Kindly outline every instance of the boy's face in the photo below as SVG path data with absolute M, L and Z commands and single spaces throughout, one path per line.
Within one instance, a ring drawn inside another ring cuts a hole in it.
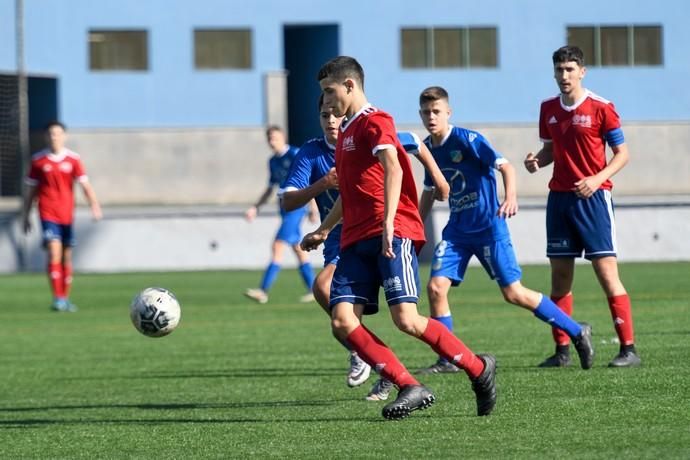
M 562 94 L 569 95 L 580 88 L 586 71 L 585 67 L 581 67 L 575 61 L 569 61 L 565 62 L 559 62 L 554 65 L 554 77 L 559 88 Z
M 420 107 L 419 114 L 426 130 L 433 136 L 440 136 L 445 135 L 449 127 L 449 122 L 451 111 L 447 100 L 442 99 L 423 103 Z
M 50 147 L 51 151 L 57 153 L 63 149 L 65 144 L 66 134 L 64 130 L 60 125 L 54 125 L 49 127 L 46 133 L 46 137 L 49 148 Z
M 325 103 L 321 107 L 319 119 L 321 128 L 328 142 L 334 145 L 337 140 L 339 128 L 343 118 L 334 116 L 332 110 L 327 107 Z
M 274 130 L 269 133 L 267 137 L 267 141 L 272 151 L 276 153 L 280 153 L 285 148 L 286 142 L 285 135 L 280 130 Z
M 345 116 L 352 100 L 353 92 L 353 82 L 350 78 L 343 81 L 333 79 L 329 77 L 321 80 L 319 82 L 323 95 L 323 107 L 329 109 L 333 115 L 338 118 Z

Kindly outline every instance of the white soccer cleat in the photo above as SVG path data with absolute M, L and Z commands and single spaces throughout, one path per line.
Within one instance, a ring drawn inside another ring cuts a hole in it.
M 364 361 L 360 358 L 356 352 L 352 351 L 350 355 L 350 369 L 347 378 L 347 385 L 350 387 L 355 387 L 364 383 L 369 378 L 371 371 L 371 367 Z
M 300 303 L 310 303 L 315 301 L 315 297 L 314 297 L 313 293 L 309 292 L 309 293 L 302 295 L 299 299 Z
M 385 378 L 381 378 L 377 380 L 365 399 L 369 401 L 383 401 L 387 400 L 391 392 L 394 388 L 394 384 Z
M 267 303 L 268 299 L 268 294 L 261 289 L 256 289 L 250 288 L 245 291 L 244 294 L 247 297 L 261 304 Z

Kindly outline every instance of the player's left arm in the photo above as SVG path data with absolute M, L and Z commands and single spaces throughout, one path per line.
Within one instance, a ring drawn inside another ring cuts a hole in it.
M 613 156 L 606 166 L 595 175 L 589 176 L 575 182 L 573 189 L 577 196 L 584 198 L 588 198 L 598 190 L 604 182 L 611 178 L 627 164 L 629 157 L 628 151 L 623 131 L 620 123 L 620 119 L 612 103 L 604 105 L 602 112 L 602 135 L 607 143 L 611 148 L 613 152 Z
M 398 159 L 397 150 L 393 147 L 385 147 L 376 152 L 377 157 L 382 165 L 384 172 L 384 208 L 382 242 L 382 254 L 386 257 L 391 259 L 395 257 L 392 246 L 394 234 L 394 220 L 399 203 L 402 186 L 403 171 Z
M 612 177 L 624 167 L 629 160 L 629 155 L 627 145 L 623 143 L 612 147 L 613 157 L 606 166 L 600 172 L 595 175 L 586 177 L 576 182 L 573 190 L 580 198 L 588 198 L 600 188 L 601 184 Z
M 504 161 L 498 161 L 496 166 L 501 174 L 503 180 L 505 197 L 496 214 L 501 218 L 509 218 L 517 214 L 518 210 L 516 183 L 516 176 L 515 169 L 506 159 L 501 159 Z
M 88 180 L 80 180 L 79 182 L 88 203 L 90 207 L 93 220 L 97 221 L 103 218 L 102 212 L 99 201 L 96 194 L 94 189 Z

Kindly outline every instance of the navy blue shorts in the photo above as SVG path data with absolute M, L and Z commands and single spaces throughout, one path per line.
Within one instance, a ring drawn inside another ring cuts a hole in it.
M 275 239 L 284 241 L 292 246 L 299 243 L 302 237 L 301 230 L 301 222 L 305 214 L 306 208 L 303 207 L 292 211 L 281 212 L 281 224 L 276 234 Z
M 511 239 L 507 237 L 497 240 L 489 240 L 482 242 L 472 243 L 443 240 L 437 244 L 431 266 L 431 277 L 445 277 L 451 280 L 453 286 L 457 286 L 463 281 L 468 264 L 472 256 L 476 256 L 490 277 L 495 280 L 503 288 L 521 279 L 521 269 L 517 262 Z
M 64 247 L 72 247 L 76 245 L 76 241 L 72 225 L 70 224 L 60 224 L 49 221 L 41 220 L 43 245 L 47 247 L 48 242 L 57 240 L 61 242 Z
M 617 247 L 616 243 L 614 213 L 610 190 L 600 189 L 589 198 L 578 198 L 574 192 L 550 192 L 548 197 L 546 218 L 547 236 L 547 257 L 581 257 L 583 252 L 586 259 L 608 256 L 616 256 Z
M 330 301 L 331 308 L 342 301 L 354 304 L 369 305 L 378 304 L 379 287 L 383 287 L 388 306 L 397 305 L 405 302 L 418 303 L 420 287 L 417 256 L 412 240 L 395 237 L 393 241 L 393 250 L 396 257 L 392 259 L 388 259 L 381 254 L 381 237 L 377 236 L 354 244 L 341 251 L 331 286 Z

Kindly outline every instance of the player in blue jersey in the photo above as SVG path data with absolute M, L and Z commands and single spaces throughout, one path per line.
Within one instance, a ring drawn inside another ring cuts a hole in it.
M 518 212 L 515 173 L 513 166 L 495 150 L 479 132 L 450 125 L 451 112 L 448 93 L 442 87 L 429 87 L 422 92 L 419 99 L 421 119 L 429 134 L 425 142 L 451 187 L 449 202 L 450 212 L 449 220 L 442 233 L 442 239 L 435 248 L 430 277 L 427 288 L 432 316 L 452 331 L 453 325 L 448 299 L 449 287 L 459 285 L 463 280 L 470 258 L 476 256 L 490 277 L 496 281 L 506 301 L 529 310 L 548 325 L 561 329 L 571 337 L 577 349 L 583 370 L 592 367 L 594 352 L 591 341 L 591 326 L 576 322 L 554 304 L 549 297 L 521 285 L 521 270 L 516 260 L 506 220 Z M 420 199 L 420 212 L 423 221 L 430 212 L 433 202 L 431 192 L 426 189 L 432 185 L 430 178 L 425 177 L 425 188 Z M 425 374 L 457 372 L 458 368 L 439 356 L 438 362 L 418 372 Z M 505 191 L 504 201 L 499 203 L 495 170 L 501 174 Z
M 297 209 L 314 198 L 322 221 L 329 214 L 339 195 L 334 153 L 342 117 L 335 117 L 328 108 L 323 107 L 323 95 L 319 99 L 320 126 L 324 133 L 323 137 L 310 140 L 301 147 L 283 187 L 279 192 L 283 208 L 287 210 Z M 324 267 L 316 277 L 313 287 L 313 292 L 317 301 L 330 317 L 330 286 L 339 256 L 340 231 L 341 226 L 337 225 L 329 234 L 324 244 Z M 416 156 L 420 162 L 430 174 L 435 185 L 435 197 L 440 200 L 447 199 L 449 187 L 445 179 L 433 160 L 431 154 L 414 133 L 399 132 L 398 137 L 405 150 Z M 360 385 L 368 379 L 371 369 L 351 348 L 347 342 L 336 338 L 350 353 L 350 368 L 347 378 L 347 384 L 352 387 Z M 386 400 L 393 387 L 392 383 L 380 378 L 367 396 L 367 400 Z M 357 311 L 358 316 L 375 312 L 378 308 L 373 305 L 371 311 Z
M 280 208 L 281 223 L 272 245 L 271 260 L 265 271 L 259 289 L 247 289 L 244 295 L 260 303 L 266 303 L 268 299 L 268 292 L 280 272 L 284 254 L 287 248 L 291 247 L 299 262 L 299 270 L 308 292 L 299 299 L 303 302 L 309 302 L 314 300 L 311 290 L 314 279 L 313 271 L 307 253 L 300 248 L 301 235 L 300 224 L 307 211 L 307 207 L 303 206 L 288 213 Z M 273 153 L 269 161 L 269 183 L 257 202 L 246 211 L 245 216 L 248 221 L 252 222 L 258 213 L 260 207 L 268 201 L 276 187 L 281 187 L 299 150 L 287 143 L 285 134 L 282 129 L 276 126 L 270 126 L 266 131 L 267 141 Z

